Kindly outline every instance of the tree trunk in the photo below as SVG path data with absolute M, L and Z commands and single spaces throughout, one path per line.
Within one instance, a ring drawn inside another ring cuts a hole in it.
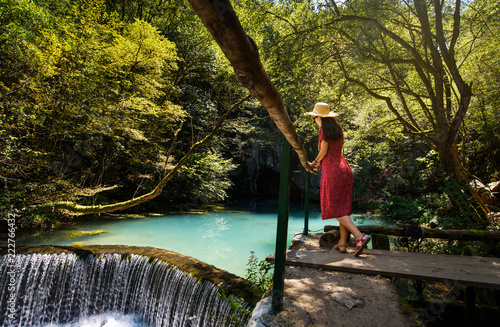
M 439 159 L 442 169 L 447 176 L 451 176 L 459 180 L 463 180 L 459 175 L 457 168 L 457 162 L 456 162 L 452 152 L 452 148 L 454 143 L 450 144 L 451 143 L 444 141 L 446 142 L 438 142 L 438 149 Z
M 432 74 L 434 81 L 434 91 L 430 92 L 433 110 L 435 114 L 436 125 L 437 129 L 435 130 L 440 163 L 445 174 L 454 178 L 464 185 L 468 185 L 473 177 L 465 168 L 458 153 L 455 140 L 460 126 L 463 122 L 471 100 L 472 94 L 471 85 L 464 81 L 458 69 L 456 58 L 454 57 L 456 41 L 460 32 L 460 16 L 461 0 L 456 0 L 455 9 L 453 34 L 450 39 L 445 33 L 443 26 L 442 6 L 440 1 L 434 0 L 434 6 L 435 20 L 433 18 L 435 33 L 431 27 L 428 12 L 428 2 L 421 0 L 415 0 L 415 9 L 421 25 L 426 47 L 431 54 L 433 70 L 428 71 Z M 487 224 L 487 214 L 489 210 L 484 201 L 475 190 L 471 189 L 472 196 L 469 201 L 473 211 L 464 212 L 465 215 L 478 215 L 481 224 Z M 450 96 L 450 78 L 457 88 L 459 97 L 456 112 L 452 116 Z M 453 202 L 456 195 L 451 193 L 450 197 Z
M 296 132 L 277 90 L 266 73 L 260 60 L 258 50 L 254 42 L 244 31 L 229 0 L 188 0 L 191 6 L 202 21 L 230 62 L 234 70 L 236 77 L 240 83 L 250 91 L 251 95 L 258 99 L 265 108 L 273 121 L 289 142 L 298 155 L 302 166 L 308 171 L 313 172 L 307 161 L 307 154 Z

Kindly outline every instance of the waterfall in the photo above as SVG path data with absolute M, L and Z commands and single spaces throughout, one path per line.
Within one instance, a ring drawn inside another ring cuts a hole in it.
M 78 319 L 110 312 L 138 315 L 146 326 L 218 326 L 245 326 L 249 316 L 244 304 L 233 305 L 239 301 L 231 296 L 224 299 L 220 296 L 220 288 L 208 282 L 201 282 L 193 276 L 157 259 L 151 260 L 144 256 L 134 255 L 123 257 L 118 254 L 87 255 L 81 256 L 74 254 L 31 254 L 15 256 L 15 263 L 12 256 L 0 256 L 0 326 L 45 326 L 53 324 L 70 323 Z

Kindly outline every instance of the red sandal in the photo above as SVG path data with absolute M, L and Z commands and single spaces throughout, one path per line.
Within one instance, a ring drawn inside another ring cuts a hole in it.
M 367 236 L 364 233 L 363 235 L 360 239 L 356 239 L 355 241 L 356 245 L 356 250 L 354 254 L 354 256 L 358 256 L 361 254 L 368 243 L 370 241 L 371 237 Z

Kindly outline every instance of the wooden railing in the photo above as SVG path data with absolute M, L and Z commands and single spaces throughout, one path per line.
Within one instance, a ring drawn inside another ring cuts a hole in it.
M 373 248 L 378 249 L 390 250 L 389 245 L 388 236 L 393 236 L 406 237 L 410 236 L 416 238 L 430 238 L 465 241 L 479 241 L 496 243 L 500 242 L 500 231 L 468 230 L 456 230 L 432 228 L 428 228 L 412 225 L 390 226 L 383 226 L 367 225 L 365 226 L 358 226 L 360 232 L 371 235 L 373 240 Z M 324 228 L 325 233 L 320 237 L 320 246 L 330 248 L 337 242 L 339 226 L 326 225 Z

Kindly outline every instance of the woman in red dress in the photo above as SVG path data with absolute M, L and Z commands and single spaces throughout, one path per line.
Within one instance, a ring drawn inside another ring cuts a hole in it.
M 340 238 L 339 243 L 333 247 L 340 252 L 345 253 L 346 251 L 348 232 L 351 232 L 355 238 L 356 246 L 355 256 L 360 255 L 371 238 L 360 232 L 351 219 L 352 207 L 353 175 L 349 165 L 341 152 L 344 140 L 342 127 L 336 121 L 334 117 L 338 116 L 338 113 L 331 112 L 328 104 L 320 102 L 316 104 L 312 112 L 307 112 L 306 115 L 314 116 L 315 122 L 319 125 L 320 129 L 318 140 L 318 145 L 319 153 L 313 162 L 309 163 L 313 169 L 321 168 L 321 174 L 320 195 L 322 220 L 335 218 L 339 221 L 340 229 Z

